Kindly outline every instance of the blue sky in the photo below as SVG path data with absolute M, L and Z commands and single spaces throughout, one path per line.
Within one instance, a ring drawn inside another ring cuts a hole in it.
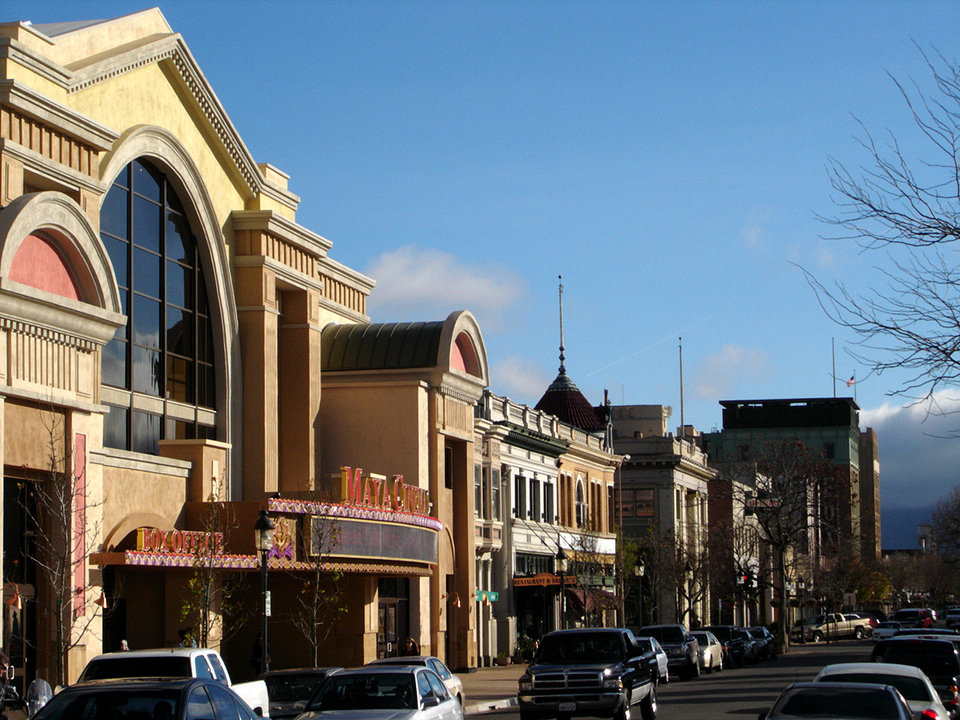
M 919 46 L 954 57 L 960 2 L 583 2 L 246 2 L 209 0 L 161 4 L 167 20 L 184 38 L 254 157 L 291 174 L 290 189 L 303 197 L 297 220 L 335 243 L 330 256 L 377 279 L 368 307 L 373 321 L 439 319 L 463 307 L 478 315 L 487 345 L 494 391 L 533 405 L 556 374 L 558 362 L 557 276 L 563 274 L 567 371 L 589 399 L 599 405 L 607 388 L 614 402 L 672 405 L 674 427 L 680 420 L 678 337 L 683 336 L 685 421 L 707 431 L 721 425 L 720 399 L 832 396 L 831 343 L 836 342 L 837 394 L 849 394 L 843 380 L 857 373 L 856 398 L 880 439 L 885 546 L 913 545 L 916 524 L 957 483 L 958 441 L 941 438 L 958 422 L 930 417 L 889 394 L 904 379 L 893 373 L 870 376 L 846 354 L 853 338 L 826 319 L 797 264 L 827 284 L 840 280 L 855 288 L 871 287 L 886 256 L 862 254 L 850 242 L 822 239 L 832 231 L 815 217 L 834 213 L 825 165 L 831 156 L 854 169 L 868 160 L 856 140 L 860 120 L 873 131 L 890 130 L 912 150 L 913 126 L 889 74 L 931 87 Z M 45 22 L 112 17 L 148 7 L 130 2 L 48 2 L 6 2 L 3 19 Z

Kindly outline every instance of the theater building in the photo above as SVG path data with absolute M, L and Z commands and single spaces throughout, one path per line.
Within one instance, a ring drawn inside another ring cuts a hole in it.
M 189 620 L 181 614 L 200 555 L 231 578 L 238 591 L 229 608 L 215 605 L 208 643 L 220 648 L 235 678 L 249 676 L 260 594 L 260 562 L 254 546 L 253 522 L 264 509 L 277 525 L 268 563 L 272 602 L 269 645 L 275 668 L 309 664 L 309 650 L 291 621 L 298 582 L 319 563 L 343 573 L 345 612 L 333 628 L 320 661 L 352 665 L 395 652 L 395 642 L 407 633 L 456 668 L 475 667 L 475 574 L 453 570 L 474 565 L 474 406 L 489 381 L 483 339 L 473 316 L 463 311 L 432 323 L 370 325 L 366 304 L 375 282 L 331 258 L 332 243 L 296 221 L 298 202 L 283 171 L 253 159 L 183 40 L 157 8 L 106 21 L 44 25 L 0 24 L 0 456 L 3 464 L 3 644 L 24 678 L 55 678 L 57 625 L 51 610 L 66 597 L 61 627 L 68 650 L 62 679 L 72 682 L 92 654 L 117 649 L 122 638 L 135 648 L 175 645 Z M 44 573 L 38 554 L 47 545 L 59 550 L 68 570 L 63 584 Z M 58 516 L 38 508 L 46 489 L 67 488 L 69 500 Z M 320 549 L 324 528 L 336 527 L 337 545 Z M 40 529 L 61 542 L 45 544 Z

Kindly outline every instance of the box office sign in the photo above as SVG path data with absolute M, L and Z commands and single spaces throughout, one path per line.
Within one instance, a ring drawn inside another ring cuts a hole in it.
M 223 555 L 224 533 L 216 533 L 170 529 L 166 530 L 156 528 L 142 527 L 137 529 L 136 550 L 145 552 L 162 553 Z
M 327 516 L 311 516 L 311 554 L 317 556 L 321 547 L 329 556 L 391 560 L 436 564 L 438 556 L 438 543 L 436 530 L 389 522 L 338 518 L 334 520 Z M 334 531 L 337 536 L 334 546 L 330 547 L 329 534 Z

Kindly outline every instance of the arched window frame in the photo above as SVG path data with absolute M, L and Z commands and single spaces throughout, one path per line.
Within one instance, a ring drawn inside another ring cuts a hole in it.
M 102 377 L 104 399 L 110 410 L 105 420 L 104 446 L 157 455 L 159 439 L 216 438 L 216 381 L 212 314 L 198 239 L 185 210 L 184 201 L 162 169 L 148 159 L 139 158 L 123 167 L 115 178 L 101 208 L 101 237 L 114 265 L 123 309 L 128 321 L 104 350 Z M 151 376 L 136 371 L 152 365 Z

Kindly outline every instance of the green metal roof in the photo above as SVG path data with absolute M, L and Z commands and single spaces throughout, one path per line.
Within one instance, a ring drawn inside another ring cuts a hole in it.
M 322 332 L 321 347 L 321 371 L 326 372 L 437 367 L 439 360 L 438 356 L 440 340 L 445 322 L 433 322 L 328 325 Z

